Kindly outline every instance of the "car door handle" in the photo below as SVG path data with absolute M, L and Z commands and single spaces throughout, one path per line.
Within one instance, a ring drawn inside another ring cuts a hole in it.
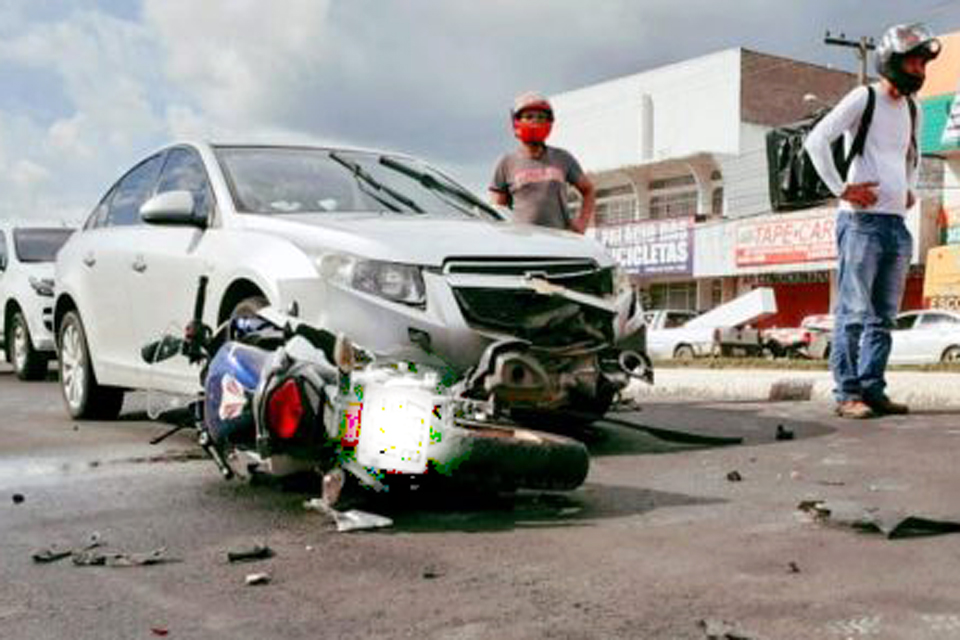
M 139 273 L 143 273 L 147 268 L 147 264 L 144 259 L 142 255 L 138 255 L 132 265 L 133 270 Z
M 82 260 L 85 265 L 89 267 L 93 267 L 96 262 L 96 258 L 92 252 L 85 255 Z

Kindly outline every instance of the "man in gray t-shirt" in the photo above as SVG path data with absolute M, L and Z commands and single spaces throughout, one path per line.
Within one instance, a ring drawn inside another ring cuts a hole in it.
M 512 208 L 516 222 L 570 230 L 583 234 L 592 219 L 595 202 L 593 185 L 573 156 L 565 150 L 547 146 L 545 141 L 552 127 L 553 113 L 548 100 L 536 94 L 526 93 L 517 98 L 512 114 L 514 132 L 521 144 L 517 150 L 503 156 L 497 165 L 490 188 L 492 203 Z M 579 217 L 571 219 L 566 204 L 566 184 L 573 184 L 584 198 Z

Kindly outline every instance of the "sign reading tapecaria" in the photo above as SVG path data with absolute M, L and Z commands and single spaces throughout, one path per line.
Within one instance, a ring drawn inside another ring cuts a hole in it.
M 596 231 L 596 237 L 608 250 L 622 268 L 629 273 L 644 275 L 663 274 L 674 274 L 683 275 L 692 273 L 693 241 L 693 217 L 637 222 L 600 227 Z
M 741 222 L 737 229 L 736 258 L 736 266 L 773 265 L 828 260 L 836 258 L 835 231 L 835 213 L 828 209 L 817 213 L 783 219 Z

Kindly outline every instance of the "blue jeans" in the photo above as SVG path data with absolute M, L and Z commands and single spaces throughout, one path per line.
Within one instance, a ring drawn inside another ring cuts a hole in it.
M 830 357 L 830 365 L 836 386 L 834 393 L 838 402 L 853 400 L 871 401 L 885 398 L 885 370 L 891 348 L 891 331 L 901 301 L 912 252 L 912 239 L 901 215 L 839 212 L 836 229 L 838 258 L 838 298 L 834 305 L 835 322 Z

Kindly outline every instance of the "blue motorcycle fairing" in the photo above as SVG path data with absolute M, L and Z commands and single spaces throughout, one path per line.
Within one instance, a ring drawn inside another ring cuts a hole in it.
M 255 424 L 251 404 L 252 395 L 260 381 L 270 353 L 266 350 L 236 342 L 227 342 L 217 352 L 209 365 L 205 381 L 204 420 L 206 428 L 214 442 L 218 444 L 253 442 L 255 438 Z M 242 394 L 241 404 L 237 404 L 237 394 Z M 225 388 L 234 392 L 225 395 Z

